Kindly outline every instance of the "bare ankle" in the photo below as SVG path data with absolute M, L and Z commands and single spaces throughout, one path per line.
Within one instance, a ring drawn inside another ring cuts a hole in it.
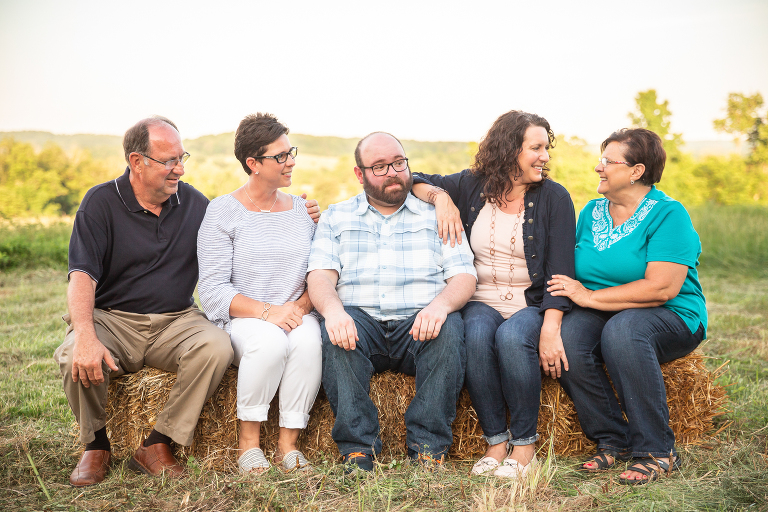
M 507 453 L 506 441 L 498 444 L 489 446 L 485 454 L 486 457 L 491 457 L 495 459 L 500 462 L 506 457 Z
M 520 464 L 525 465 L 529 464 L 535 455 L 535 445 L 533 444 L 526 445 L 514 446 L 512 451 L 510 457 L 519 462 Z

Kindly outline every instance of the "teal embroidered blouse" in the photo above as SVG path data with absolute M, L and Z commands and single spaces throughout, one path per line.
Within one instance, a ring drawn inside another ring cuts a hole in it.
M 640 203 L 632 216 L 622 224 L 614 228 L 608 210 L 608 200 L 604 198 L 592 200 L 580 212 L 576 232 L 575 263 L 576 278 L 588 289 L 595 290 L 616 286 L 643 279 L 648 262 L 659 261 L 678 263 L 688 267 L 686 279 L 678 295 L 662 306 L 680 315 L 693 334 L 703 324 L 706 339 L 707 315 L 705 300 L 696 269 L 701 251 L 700 239 L 693 226 L 689 215 L 683 205 L 653 186 Z

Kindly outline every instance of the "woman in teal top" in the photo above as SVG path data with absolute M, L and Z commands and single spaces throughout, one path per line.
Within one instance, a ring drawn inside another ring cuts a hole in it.
M 604 197 L 589 202 L 580 213 L 576 233 L 575 263 L 576 279 L 556 274 L 548 282 L 551 295 L 569 297 L 576 306 L 563 320 L 561 336 L 570 367 L 560 378 L 560 383 L 572 399 L 585 435 L 597 444 L 597 453 L 579 468 L 590 472 L 608 469 L 618 460 L 638 459 L 619 477 L 623 484 L 642 485 L 680 467 L 680 459 L 674 448 L 674 435 L 670 427 L 665 388 L 659 364 L 682 357 L 694 350 L 705 337 L 707 320 L 705 301 L 696 270 L 702 247 L 685 207 L 653 186 L 661 179 L 666 158 L 661 139 L 653 132 L 643 129 L 624 129 L 614 133 L 603 142 L 600 162 L 595 169 L 600 179 L 598 190 Z M 619 397 L 617 401 L 603 366 L 607 369 Z

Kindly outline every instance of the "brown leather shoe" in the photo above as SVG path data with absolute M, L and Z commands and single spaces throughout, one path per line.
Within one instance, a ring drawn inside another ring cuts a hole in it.
M 110 451 L 104 450 L 90 450 L 84 451 L 70 477 L 70 482 L 73 487 L 83 487 L 97 484 L 103 481 L 109 470 L 109 464 L 111 456 Z
M 162 443 L 157 443 L 146 448 L 142 442 L 129 463 L 129 468 L 135 471 L 154 476 L 160 476 L 165 470 L 171 478 L 180 478 L 185 472 L 184 467 L 180 465 L 171 452 L 170 446 Z

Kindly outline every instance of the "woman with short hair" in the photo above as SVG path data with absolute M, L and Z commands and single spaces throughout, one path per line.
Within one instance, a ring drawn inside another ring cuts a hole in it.
M 554 296 L 570 298 L 576 305 L 563 321 L 562 338 L 571 369 L 561 376 L 560 383 L 573 400 L 584 434 L 598 445 L 595 455 L 581 466 L 582 471 L 595 472 L 610 468 L 620 460 L 636 457 L 636 461 L 618 478 L 622 484 L 644 485 L 678 468 L 681 462 L 674 448 L 674 434 L 670 427 L 665 387 L 659 363 L 665 363 L 684 356 L 694 350 L 706 336 L 707 314 L 705 300 L 696 270 L 701 249 L 700 240 L 683 205 L 656 188 L 665 166 L 666 155 L 660 137 L 649 130 L 639 128 L 616 131 L 601 144 L 602 156 L 595 170 L 600 180 L 598 191 L 605 197 L 590 201 L 580 213 L 576 233 L 575 265 L 576 279 L 556 274 L 549 282 L 548 292 Z M 618 402 L 611 386 L 611 380 L 618 394 Z
M 270 114 L 249 115 L 241 122 L 235 136 L 235 154 L 249 178 L 240 189 L 211 201 L 199 231 L 198 246 L 200 300 L 209 319 L 230 334 L 235 355 L 233 364 L 239 366 L 237 392 L 237 415 L 240 420 L 239 451 L 238 464 L 242 472 L 261 472 L 271 467 L 260 447 L 260 426 L 267 418 L 270 403 L 279 387 L 280 429 L 274 461 L 286 470 L 309 468 L 309 464 L 296 445 L 300 431 L 307 426 L 309 415 L 320 385 L 322 356 L 320 328 L 306 289 L 306 272 L 315 223 L 309 215 L 303 199 L 278 190 L 290 186 L 297 150 L 288 139 L 288 129 Z

